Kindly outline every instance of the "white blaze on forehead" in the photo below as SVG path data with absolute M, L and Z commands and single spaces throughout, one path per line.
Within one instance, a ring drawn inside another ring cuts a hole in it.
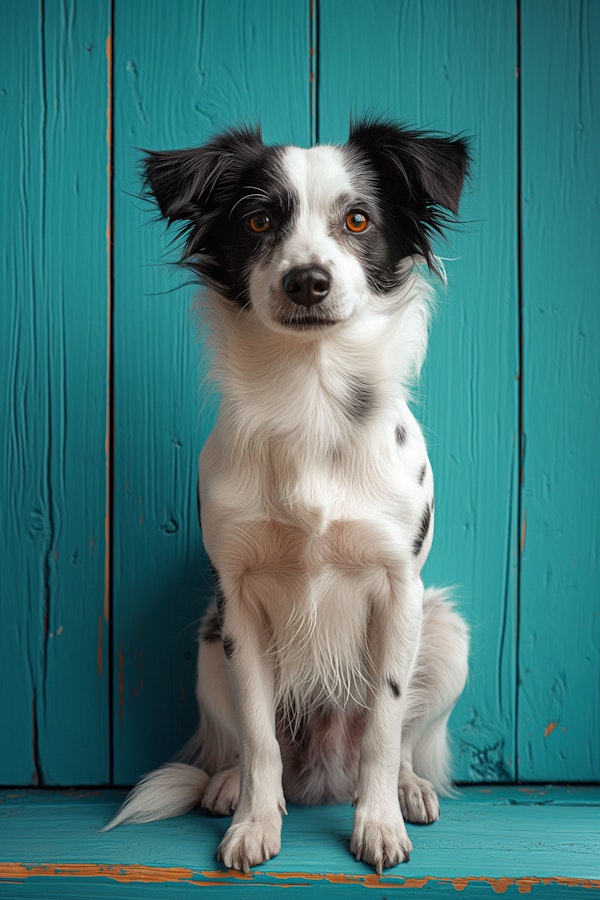
M 283 166 L 300 200 L 300 216 L 306 211 L 323 215 L 327 214 L 342 195 L 352 193 L 353 186 L 349 171 L 344 164 L 344 158 L 339 148 L 328 146 L 321 146 L 305 149 L 291 146 L 284 149 Z

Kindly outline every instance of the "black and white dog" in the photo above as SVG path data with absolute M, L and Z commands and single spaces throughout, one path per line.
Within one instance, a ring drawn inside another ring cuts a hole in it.
M 465 140 L 409 130 L 373 119 L 353 126 L 345 146 L 265 146 L 258 132 L 243 129 L 225 133 L 198 149 L 151 153 L 145 159 L 146 184 L 166 220 L 181 222 L 186 241 L 183 261 L 207 288 L 206 308 L 222 400 L 217 423 L 201 454 L 199 490 L 203 539 L 217 579 L 216 601 L 201 625 L 197 688 L 201 723 L 183 758 L 144 777 L 109 826 L 178 815 L 199 804 L 212 813 L 234 815 L 218 851 L 224 865 L 245 871 L 278 853 L 285 800 L 308 804 L 353 799 L 355 807 L 351 851 L 378 871 L 409 859 L 411 844 L 404 822 L 429 823 L 439 816 L 437 792 L 449 790 L 447 720 L 467 678 L 468 630 L 441 590 L 424 590 L 420 574 L 432 541 L 434 500 L 432 474 L 422 433 L 408 406 L 410 383 L 418 373 L 426 350 L 432 291 L 422 273 L 424 266 L 440 274 L 431 240 L 456 214 L 469 157 Z

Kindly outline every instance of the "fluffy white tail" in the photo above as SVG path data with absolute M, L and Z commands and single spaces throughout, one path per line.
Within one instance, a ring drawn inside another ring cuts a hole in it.
M 191 810 L 201 802 L 210 778 L 206 772 L 194 766 L 181 763 L 169 763 L 146 775 L 130 793 L 122 806 L 115 816 L 101 831 L 107 831 L 118 825 L 125 823 L 141 823 L 178 816 Z

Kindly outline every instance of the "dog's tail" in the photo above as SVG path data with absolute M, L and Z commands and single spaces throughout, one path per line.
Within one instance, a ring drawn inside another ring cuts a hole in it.
M 188 812 L 201 803 L 210 777 L 204 770 L 192 765 L 176 762 L 165 765 L 146 775 L 130 793 L 116 815 L 101 831 L 107 831 L 122 823 L 141 823 L 178 816 Z

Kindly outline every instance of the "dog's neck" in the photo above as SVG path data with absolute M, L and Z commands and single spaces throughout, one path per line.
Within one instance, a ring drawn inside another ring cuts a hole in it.
M 357 443 L 364 442 L 364 429 L 394 428 L 399 404 L 406 400 L 409 385 L 420 369 L 426 346 L 431 290 L 423 279 L 415 277 L 408 297 L 391 313 L 369 315 L 344 324 L 327 333 L 313 336 L 279 333 L 266 327 L 251 310 L 241 312 L 222 300 L 211 304 L 211 325 L 213 352 L 212 369 L 221 390 L 221 415 L 228 419 L 228 434 L 238 434 L 239 446 L 252 444 L 255 453 L 258 446 L 273 442 L 290 453 L 321 460 L 344 452 L 353 453 Z

